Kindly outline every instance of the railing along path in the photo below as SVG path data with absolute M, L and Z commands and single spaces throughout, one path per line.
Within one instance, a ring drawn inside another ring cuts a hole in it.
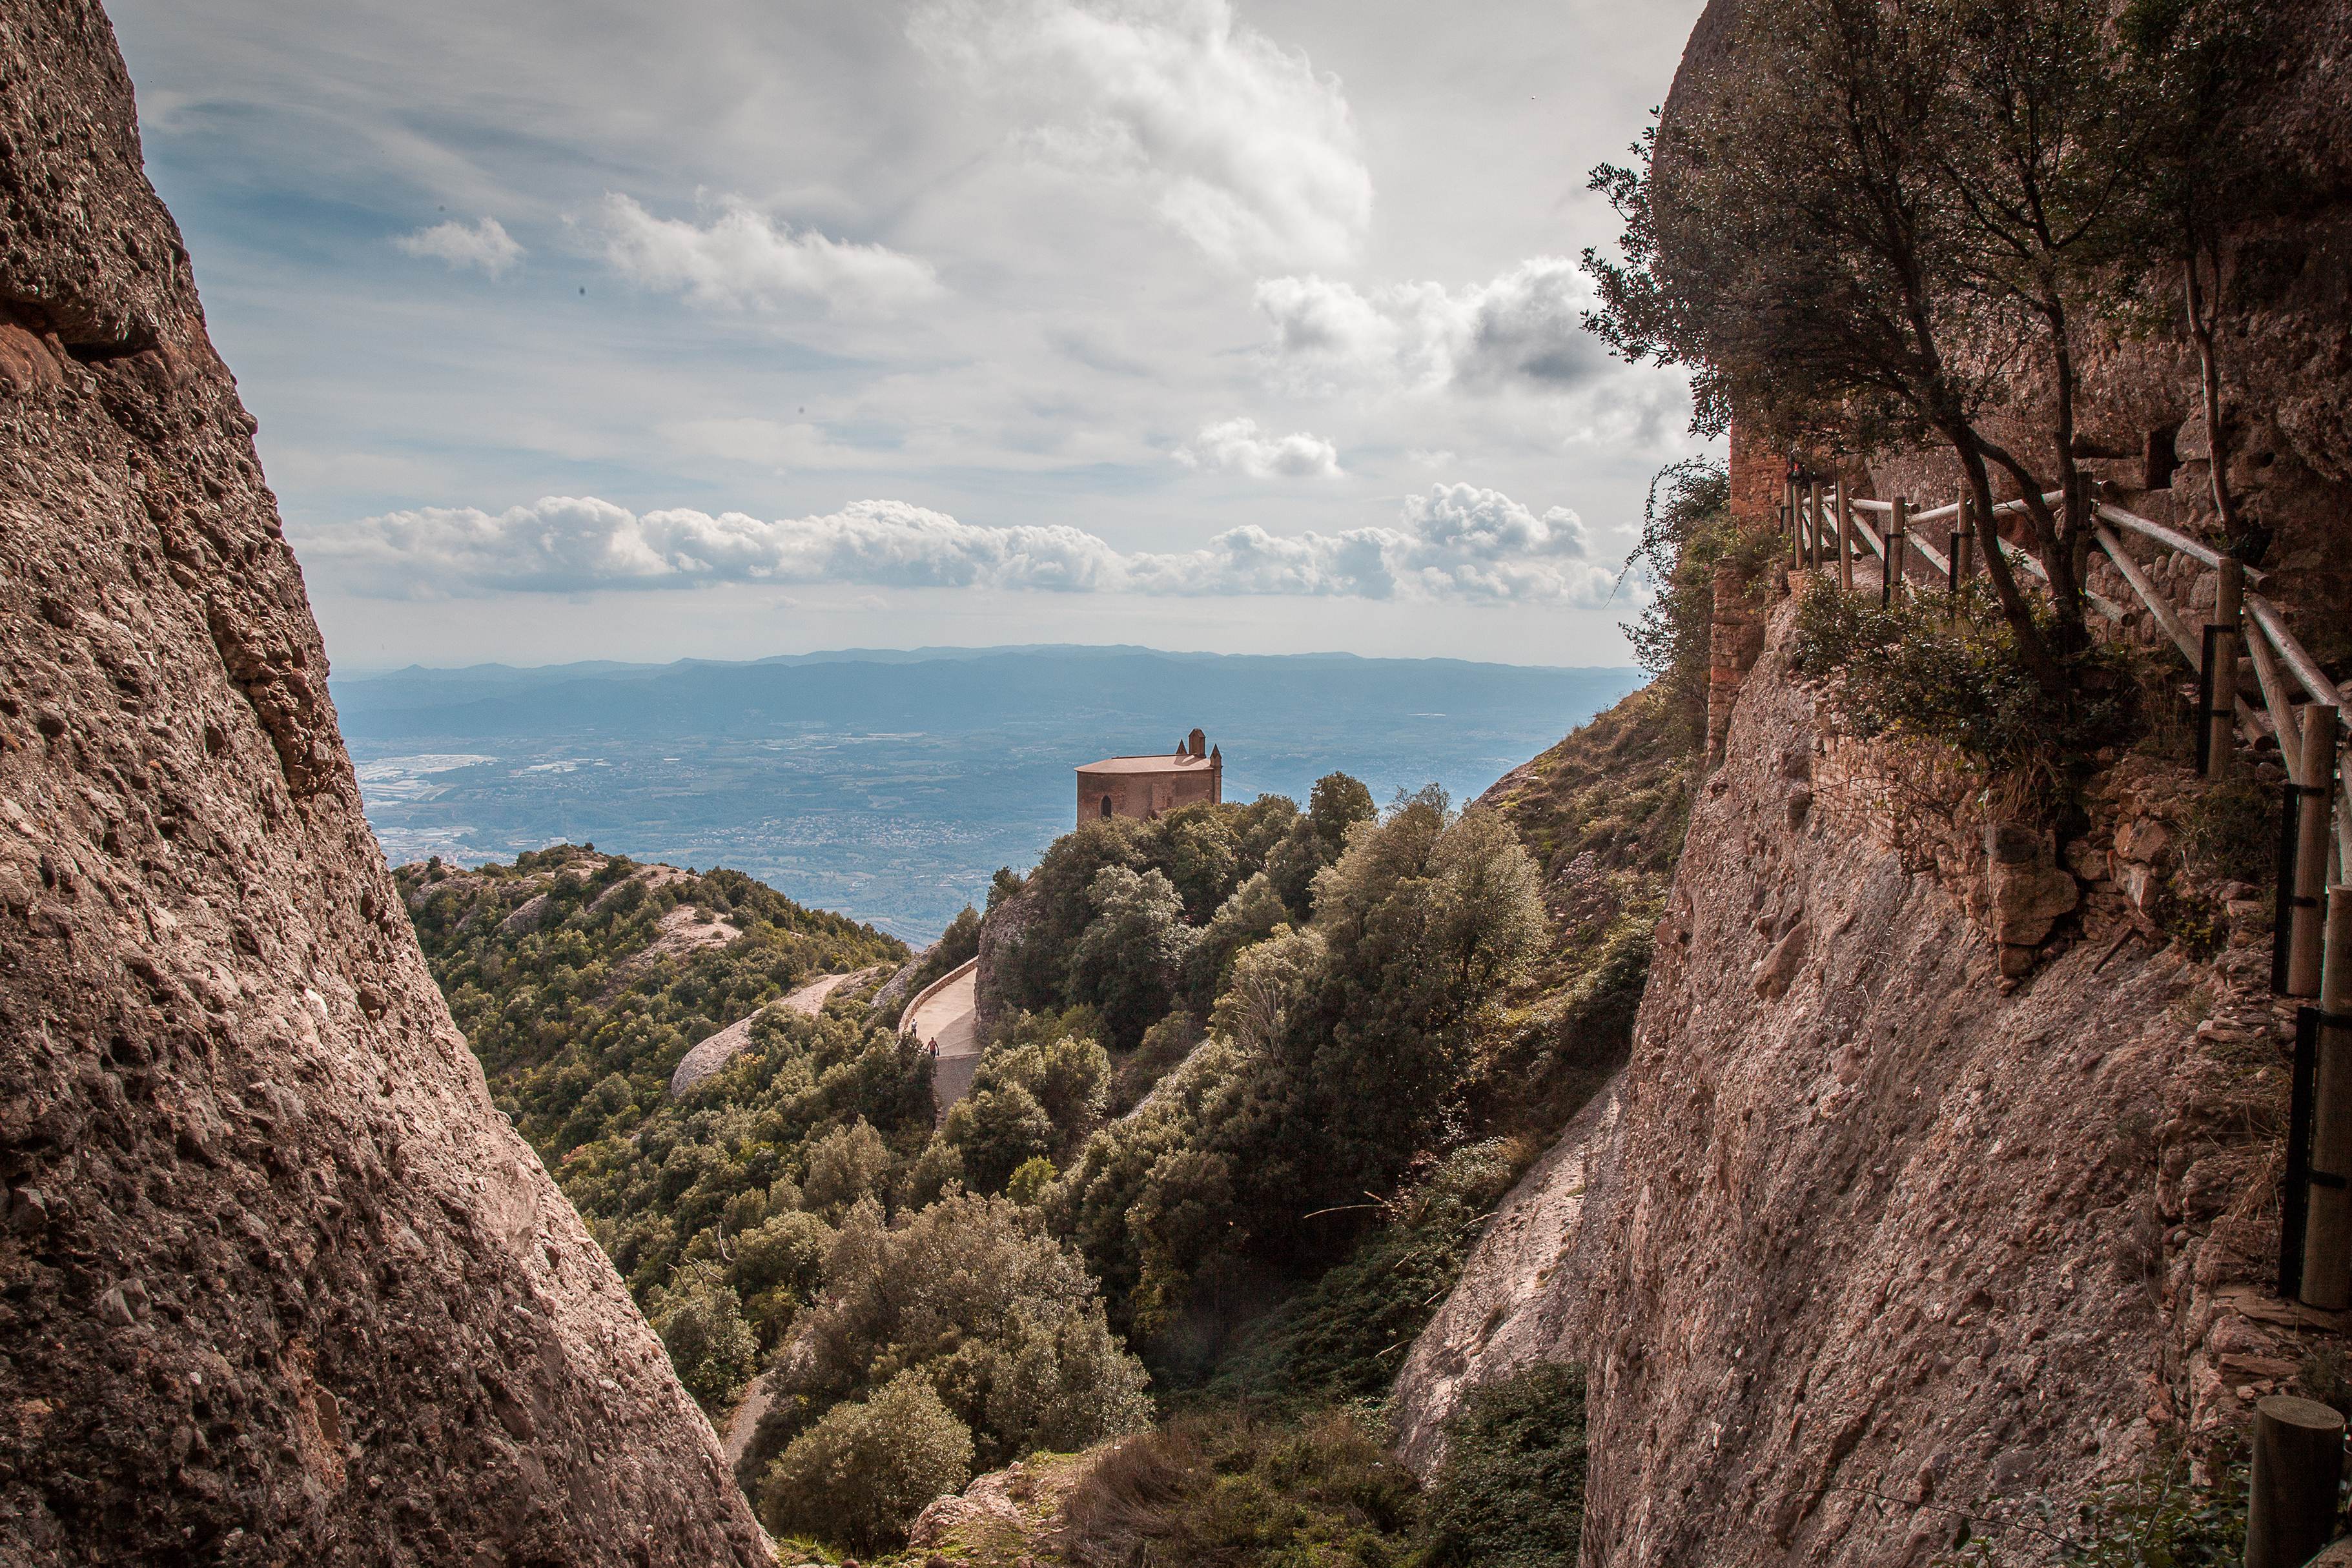
M 2282 792 L 2272 990 L 2306 1003 L 2299 1010 L 2280 1257 L 2280 1293 L 2331 1311 L 2352 1307 L 2352 889 L 2342 884 L 2352 863 L 2352 798 L 2342 788 L 2347 695 L 2291 634 L 2276 604 L 2256 590 L 2269 576 L 2176 529 L 2127 510 L 2101 496 L 2093 497 L 2094 540 L 2196 677 L 2199 771 L 2212 779 L 2232 772 L 2239 745 L 2274 744 L 2287 779 Z M 1853 497 L 1843 482 L 1790 478 L 1779 508 L 1791 569 L 1833 569 L 1840 588 L 1853 591 L 1856 560 L 1875 558 L 1883 602 L 1931 591 L 1913 573 L 1914 555 L 1953 596 L 1976 574 L 1977 531 L 1967 499 L 1914 512 L 1907 498 Z M 2189 559 L 2216 579 L 2212 609 L 2193 627 L 2189 610 L 2171 601 L 2126 546 L 2126 535 Z M 1990 531 L 2007 563 L 2047 587 L 2049 575 L 2032 554 Z M 2086 591 L 2089 607 L 2117 625 L 2130 618 L 2124 604 Z M 2242 695 L 2242 651 L 2262 706 Z M 1950 524 L 1942 551 L 1920 532 L 1937 524 Z M 1995 505 L 1995 517 L 2026 510 L 2021 500 Z

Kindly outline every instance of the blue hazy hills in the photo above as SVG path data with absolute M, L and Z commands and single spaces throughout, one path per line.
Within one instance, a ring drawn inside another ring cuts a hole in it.
M 1276 791 L 1302 800 L 1316 777 L 1339 768 L 1359 776 L 1381 798 L 1434 781 L 1464 800 L 1630 691 L 1642 678 L 1632 669 L 1520 666 L 1439 659 L 1174 653 L 1133 647 L 1029 647 L 833 652 L 751 661 L 407 670 L 336 676 L 332 690 L 374 827 L 394 863 L 435 854 L 470 863 L 568 839 L 646 860 L 744 870 L 808 904 L 840 910 L 915 941 L 928 940 L 966 902 L 979 902 L 998 865 L 1025 866 L 1074 820 L 1074 768 L 1103 756 L 1168 751 L 1195 725 L 1223 750 L 1228 800 Z

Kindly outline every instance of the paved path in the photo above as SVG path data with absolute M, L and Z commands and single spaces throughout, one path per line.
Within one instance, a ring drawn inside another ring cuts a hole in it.
M 762 1008 L 700 1041 L 681 1060 L 673 1075 L 668 1091 L 673 1098 L 715 1072 L 751 1043 L 751 1024 L 767 1009 Z M 876 973 L 872 970 L 821 977 L 787 995 L 780 1005 L 811 1017 L 818 1015 L 826 998 L 838 988 Z
M 969 962 L 924 996 L 910 1012 L 908 1027 L 924 1045 L 936 1045 L 938 1058 L 934 1072 L 934 1098 L 940 1115 L 969 1090 L 981 1055 L 974 1015 L 976 998 L 976 965 Z

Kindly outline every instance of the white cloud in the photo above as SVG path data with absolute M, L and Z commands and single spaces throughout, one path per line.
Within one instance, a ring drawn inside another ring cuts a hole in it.
M 304 556 L 371 597 L 401 597 L 698 587 L 717 583 L 832 584 L 885 588 L 950 587 L 1162 595 L 1286 595 L 1561 602 L 1586 608 L 1606 601 L 1613 575 L 1589 560 L 1585 530 L 1574 513 L 1558 507 L 1540 515 L 1495 490 L 1454 484 L 1404 498 L 1397 525 L 1278 537 L 1254 524 L 1228 529 L 1194 551 L 1122 552 L 1099 537 L 1071 527 L 982 527 L 893 499 L 858 501 L 833 514 L 772 521 L 677 508 L 638 514 L 597 498 L 548 497 L 494 515 L 474 508 L 428 508 L 375 516 L 306 543 Z
M 786 303 L 814 301 L 844 315 L 884 313 L 938 296 L 941 291 L 935 272 L 928 263 L 880 246 L 839 241 L 812 231 L 797 232 L 767 217 L 739 198 L 726 199 L 719 214 L 707 225 L 656 217 L 627 195 L 607 193 L 596 216 L 607 262 L 626 279 L 649 289 L 684 294 L 690 302 L 708 308 L 737 309 L 772 308 Z
M 1311 275 L 1264 278 L 1255 288 L 1256 306 L 1274 329 L 1268 357 L 1293 376 L 1427 390 L 1448 386 L 1487 391 L 1512 385 L 1557 392 L 1576 389 L 1612 370 L 1605 350 L 1582 329 L 1581 314 L 1590 302 L 1589 287 L 1574 263 L 1562 256 L 1538 256 L 1490 281 L 1453 291 L 1436 283 L 1402 283 L 1366 293 L 1348 283 Z
M 1458 459 L 1457 454 L 1450 448 L 1413 448 L 1407 451 L 1407 459 L 1417 466 L 1433 470 L 1442 469 L 1456 463 Z
M 1012 93 L 1037 121 L 1020 143 L 1036 158 L 1133 187 L 1165 222 L 1218 260 L 1238 265 L 1339 266 L 1356 258 L 1370 224 L 1373 188 L 1339 78 L 1317 72 L 1307 57 L 1236 21 L 1227 0 L 940 0 L 917 15 L 908 30 L 918 43 L 963 68 L 974 81 Z
M 1328 440 L 1301 431 L 1280 436 L 1261 434 L 1255 421 L 1245 417 L 1204 424 L 1194 443 L 1177 451 L 1176 458 L 1186 465 L 1235 471 L 1254 478 L 1287 477 L 1337 477 L 1340 472 L 1336 446 Z
M 507 274 L 527 254 L 525 247 L 512 238 L 496 218 L 486 216 L 470 225 L 452 220 L 397 237 L 392 242 L 404 253 L 414 256 L 441 260 L 454 269 L 476 267 L 495 279 Z

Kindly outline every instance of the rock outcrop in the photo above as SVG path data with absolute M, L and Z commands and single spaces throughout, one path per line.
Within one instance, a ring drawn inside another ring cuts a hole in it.
M 2145 888 L 2163 860 L 2163 796 L 2144 759 L 2124 758 L 2089 791 L 2090 824 L 2065 847 L 2067 898 L 2042 897 L 2032 972 L 2003 976 L 2018 918 L 2000 899 L 2016 871 L 1958 792 L 1878 747 L 1840 737 L 1784 665 L 1793 612 L 1784 603 L 1733 716 L 1724 764 L 1701 790 L 1664 920 L 1633 1050 L 1611 1103 L 1582 1120 L 1498 1210 L 1454 1295 L 1411 1354 L 1398 1389 L 1406 1457 L 1426 1469 L 1460 1391 L 1536 1358 L 1588 1364 L 1591 1447 L 1584 1562 L 1601 1565 L 1927 1563 L 1968 1519 L 1982 1535 L 2032 1505 L 2145 1470 L 2179 1434 L 2201 1442 L 2242 1423 L 2246 1399 L 2292 1383 L 2302 1355 L 2336 1321 L 2266 1296 L 2276 1234 L 2274 1165 L 2286 1090 L 2253 903 L 2219 903 L 2213 956 L 2196 960 L 2149 917 Z
M 143 177 L 131 87 L 103 13 L 87 0 L 13 0 L 0 6 L 0 1558 L 12 1563 L 760 1563 L 768 1556 L 709 1429 L 596 1245 L 492 1103 L 435 986 L 366 822 L 327 692 L 323 651 L 231 377 L 210 346 L 180 235 Z

